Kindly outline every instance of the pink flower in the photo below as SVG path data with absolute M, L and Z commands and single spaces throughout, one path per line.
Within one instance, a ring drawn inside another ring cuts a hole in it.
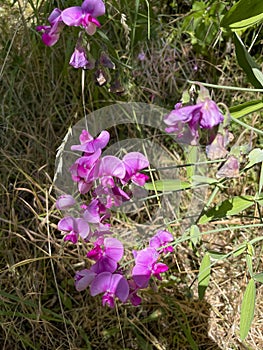
M 134 281 L 139 288 L 146 288 L 152 275 L 156 277 L 157 279 L 161 280 L 160 273 L 164 272 L 168 270 L 168 266 L 162 263 L 157 263 L 159 256 L 158 252 L 153 248 L 149 247 L 142 250 L 136 253 L 135 261 L 135 265 L 132 271 L 132 276 Z
M 126 173 L 124 179 L 122 179 L 122 183 L 126 183 L 130 180 L 134 183 L 139 186 L 143 186 L 148 179 L 149 177 L 146 175 L 140 173 L 139 171 L 149 166 L 149 162 L 145 156 L 139 152 L 130 152 L 123 157 L 123 161 L 126 171 Z
M 157 249 L 162 247 L 173 241 L 173 237 L 171 233 L 167 231 L 163 230 L 160 230 L 151 238 L 149 243 L 150 247 Z M 172 246 L 168 246 L 168 247 L 163 248 L 160 250 L 157 251 L 160 253 L 172 252 L 173 248 Z
M 105 6 L 102 0 L 85 0 L 81 6 L 70 7 L 61 12 L 61 16 L 64 23 L 69 26 L 82 26 L 86 31 L 89 35 L 93 35 L 96 31 L 96 28 L 100 26 L 100 24 L 96 18 L 100 16 L 105 14 Z
M 74 206 L 76 202 L 75 201 L 75 200 L 71 195 L 65 194 L 59 197 L 56 202 L 56 208 L 59 210 L 66 210 Z
M 37 26 L 36 29 L 38 31 L 45 31 L 42 35 L 42 40 L 45 45 L 49 46 L 53 46 L 59 39 L 60 33 L 62 30 L 64 26 L 61 15 L 61 10 L 57 8 L 55 8 L 50 15 L 48 19 L 48 20 L 50 24 L 49 26 Z
M 113 274 L 109 272 L 103 272 L 98 274 L 92 282 L 90 288 L 90 292 L 92 296 L 99 295 L 97 294 L 103 293 L 102 302 L 103 306 L 107 305 L 112 308 L 114 307 L 114 298 L 117 297 L 123 302 L 126 302 L 129 294 L 129 286 L 127 281 L 122 275 L 118 274 Z
M 91 268 L 92 271 L 98 273 L 105 272 L 105 271 L 113 273 L 117 268 L 118 264 L 117 263 L 121 260 L 123 256 L 124 250 L 123 246 L 121 242 L 115 238 L 108 238 L 104 239 L 101 236 L 95 243 L 93 249 L 87 253 L 87 257 L 96 261 L 96 262 Z
M 88 67 L 89 63 L 88 59 L 87 58 L 86 53 L 83 47 L 78 45 L 77 45 L 70 59 L 70 60 L 69 64 L 75 68 L 84 68 Z
M 110 134 L 105 130 L 102 131 L 97 138 L 93 138 L 87 130 L 83 130 L 79 138 L 80 142 L 80 145 L 75 145 L 71 146 L 71 150 L 85 152 L 85 156 L 90 155 L 104 148 L 105 148 L 108 143 L 110 138 Z
M 82 291 L 88 287 L 92 282 L 96 276 L 97 274 L 94 272 L 90 270 L 84 269 L 85 270 L 78 271 L 76 272 L 74 280 L 75 280 L 75 287 L 77 291 Z
M 195 105 L 183 107 L 181 103 L 177 103 L 174 110 L 172 110 L 169 114 L 165 116 L 164 121 L 168 126 L 165 130 L 169 133 L 177 133 L 180 138 L 187 133 L 183 131 L 183 127 L 186 123 L 188 125 L 190 133 L 189 137 L 192 143 L 196 143 L 199 136 L 198 131 L 199 128 L 210 129 L 219 124 L 224 120 L 224 117 L 219 110 L 215 102 L 208 98 L 205 98 L 204 100 Z
M 82 239 L 86 240 L 90 238 L 90 227 L 88 223 L 88 222 L 81 218 L 76 218 L 69 216 L 67 216 L 59 221 L 58 225 L 58 229 L 63 232 L 67 234 L 64 239 L 65 240 L 69 240 L 76 245 L 79 235 Z

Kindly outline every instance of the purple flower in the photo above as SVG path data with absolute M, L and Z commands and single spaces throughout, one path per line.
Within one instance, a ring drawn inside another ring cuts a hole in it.
M 117 297 L 123 302 L 126 302 L 129 294 L 129 286 L 127 280 L 120 274 L 113 274 L 109 272 L 103 272 L 99 274 L 95 278 L 91 284 L 90 288 L 90 292 L 93 297 L 101 293 L 105 293 L 102 298 L 102 302 L 103 306 L 107 305 L 112 308 L 114 307 L 114 298 Z
M 219 178 L 234 178 L 239 176 L 239 169 L 240 165 L 239 161 L 235 156 L 231 155 L 227 158 L 227 160 L 226 161 L 216 174 L 216 177 Z
M 221 113 L 218 107 L 215 102 L 210 99 L 206 99 L 202 104 L 202 106 L 200 110 L 201 115 L 200 122 L 200 126 L 201 128 L 210 129 L 224 121 L 224 117 Z
M 159 256 L 158 252 L 153 248 L 149 247 L 137 252 L 135 260 L 135 265 L 132 271 L 132 275 L 133 279 L 138 287 L 142 288 L 146 288 L 152 275 L 161 280 L 160 273 L 164 272 L 168 270 L 168 266 L 162 263 L 157 263 Z
M 96 178 L 109 177 L 116 177 L 120 179 L 122 179 L 125 177 L 126 171 L 124 163 L 118 158 L 114 156 L 105 156 L 99 160 L 96 165 L 96 170 L 95 168 L 94 174 Z
M 96 178 L 94 176 L 95 166 L 101 154 L 101 149 L 98 149 L 96 152 L 90 155 L 81 157 L 76 160 L 74 164 L 70 167 L 70 170 L 73 181 L 78 182 L 78 188 L 80 193 L 83 194 L 87 193 L 92 187 L 93 186 L 93 182 Z
M 65 194 L 66 195 L 62 195 L 57 199 L 56 204 L 56 208 L 59 210 L 66 210 L 70 208 L 76 204 L 75 200 L 71 195 Z
M 171 233 L 167 231 L 163 230 L 160 230 L 150 239 L 149 246 L 156 249 L 160 248 L 164 246 L 168 243 L 173 241 L 173 237 Z M 168 246 L 168 247 L 163 248 L 160 250 L 159 251 L 158 249 L 159 253 L 173 252 L 173 248 L 172 246 Z
M 165 116 L 164 121 L 169 127 L 164 130 L 169 133 L 177 133 L 180 138 L 187 135 L 183 130 L 184 125 L 187 124 L 189 128 L 190 133 L 189 137 L 192 143 L 196 143 L 199 136 L 198 131 L 199 128 L 210 129 L 222 122 L 224 119 L 224 117 L 219 110 L 215 102 L 208 98 L 205 98 L 205 100 L 195 105 L 182 107 L 182 103 L 177 103 L 174 110 L 172 110 L 169 114 Z
M 144 52 L 143 51 L 139 53 L 137 57 L 139 59 L 137 60 L 144 61 L 146 58 L 146 56 Z
M 83 217 L 87 222 L 95 224 L 99 224 L 101 220 L 100 215 L 100 208 L 99 201 L 96 199 L 92 199 L 92 201 L 88 204 L 90 205 L 84 205 L 86 206 L 82 207 L 84 209 L 83 213 Z
M 130 180 L 134 183 L 142 187 L 149 178 L 148 176 L 143 174 L 139 173 L 139 171 L 149 166 L 149 162 L 145 156 L 139 152 L 131 152 L 129 153 L 123 157 L 123 161 L 125 166 L 126 172 L 124 179 L 121 181 L 125 184 Z
M 77 291 L 82 291 L 88 287 L 92 282 L 96 276 L 97 274 L 94 272 L 90 270 L 86 269 L 79 271 L 77 271 L 74 278 L 75 282 L 75 287 Z
M 138 292 L 139 288 L 134 281 L 134 280 L 130 279 L 132 280 L 128 280 L 129 288 L 130 288 L 129 295 L 128 299 L 130 300 L 133 306 L 137 306 L 142 303 L 141 302 L 142 299 L 137 295 L 137 290 Z
M 48 20 L 50 24 L 49 26 L 37 26 L 36 29 L 38 31 L 45 31 L 42 35 L 42 40 L 45 45 L 49 46 L 53 46 L 59 39 L 60 33 L 62 30 L 64 26 L 61 15 L 61 10 L 57 8 L 55 8 L 50 15 L 48 19 Z
M 96 31 L 96 27 L 100 27 L 100 24 L 96 18 L 100 16 L 105 14 L 105 6 L 102 0 L 85 0 L 81 6 L 70 7 L 61 12 L 61 16 L 64 23 L 69 26 L 82 26 L 86 31 L 89 35 L 93 35 Z
M 97 273 L 100 273 L 105 271 L 113 273 L 117 268 L 118 265 L 117 262 L 122 259 L 124 251 L 123 245 L 120 241 L 115 238 L 108 238 L 104 239 L 101 236 L 95 243 L 93 249 L 87 253 L 87 257 L 96 261 L 96 262 L 91 268 L 91 270 Z
M 98 137 L 94 139 L 87 130 L 83 130 L 79 138 L 80 140 L 81 145 L 75 145 L 71 146 L 71 150 L 85 152 L 85 156 L 90 155 L 104 148 L 105 148 L 108 143 L 110 138 L 110 134 L 106 131 L 104 130 L 100 133 Z
M 65 233 L 69 233 L 65 236 L 64 240 L 68 240 L 75 244 L 77 243 L 79 235 L 82 239 L 88 240 L 90 237 L 90 227 L 89 225 L 84 219 L 80 218 L 76 218 L 69 216 L 60 220 L 58 224 L 58 229 Z
M 86 68 L 89 64 L 89 62 L 87 58 L 86 53 L 83 47 L 77 45 L 70 59 L 70 60 L 69 64 L 75 68 Z
M 124 191 L 120 188 L 114 184 L 113 187 L 110 187 L 109 184 L 115 181 L 110 177 L 106 177 L 107 182 L 106 186 L 105 176 L 101 181 L 102 184 L 96 187 L 93 194 L 105 208 L 109 209 L 114 206 L 117 207 L 121 206 L 123 203 L 129 201 L 130 199 L 129 195 Z

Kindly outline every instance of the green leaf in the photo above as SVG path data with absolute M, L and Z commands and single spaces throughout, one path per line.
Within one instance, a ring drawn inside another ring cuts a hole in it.
M 196 246 L 200 241 L 201 234 L 198 226 L 196 225 L 192 225 L 190 229 L 190 239 L 194 246 Z
M 253 276 L 253 271 L 252 260 L 252 256 L 250 254 L 246 254 L 246 261 L 249 272 L 251 277 Z
M 257 203 L 261 206 L 263 206 L 263 193 L 260 193 L 260 194 L 259 198 L 257 198 L 255 199 L 256 203 Z
M 258 282 L 263 283 L 263 273 L 257 273 L 259 274 L 254 274 L 253 279 L 257 281 Z
M 198 161 L 198 149 L 197 147 L 193 147 L 188 150 L 186 159 L 186 163 L 193 164 L 197 163 Z M 187 178 L 189 179 L 195 174 L 196 170 L 194 165 L 192 166 L 188 166 L 186 169 L 187 174 Z
M 236 215 L 240 213 L 244 210 L 250 207 L 255 204 L 254 197 L 252 196 L 246 195 L 248 196 L 236 196 L 224 201 L 219 205 L 213 208 L 207 210 L 201 217 L 198 222 L 200 224 L 204 224 L 213 220 L 227 217 L 228 216 Z
M 248 156 L 249 160 L 249 162 L 244 169 L 247 169 L 258 163 L 263 162 L 263 150 L 258 148 L 255 148 L 250 152 Z
M 246 251 L 247 247 L 247 243 L 244 243 L 242 244 L 236 249 L 235 250 L 233 253 L 234 258 L 235 257 L 238 257 L 240 255 L 244 252 Z
M 260 69 L 260 68 L 253 59 L 248 52 L 239 36 L 235 33 L 234 34 L 234 41 L 236 50 L 236 54 L 238 62 L 240 66 L 245 72 L 247 75 L 248 79 L 253 86 L 257 88 L 262 88 L 263 86 L 263 75 Z
M 155 190 L 164 192 L 175 191 L 179 191 L 184 189 L 191 188 L 191 184 L 188 182 L 182 181 L 178 179 L 176 180 L 171 179 L 173 180 L 160 180 L 156 181 L 153 183 L 147 183 L 143 186 L 147 190 Z
M 193 175 L 192 177 L 193 185 L 207 184 L 213 184 L 218 182 L 218 180 L 212 178 L 199 175 Z
M 209 253 L 206 253 L 203 258 L 199 269 L 198 280 L 198 291 L 199 299 L 202 300 L 205 294 L 206 289 L 209 283 L 211 271 L 211 264 L 210 257 Z
M 251 279 L 248 284 L 245 291 L 243 298 L 241 307 L 240 324 L 240 336 L 241 340 L 244 340 L 248 334 L 254 315 L 256 296 L 256 290 L 255 283 L 253 279 Z
M 238 105 L 230 108 L 230 112 L 231 116 L 238 119 L 251 113 L 257 112 L 259 110 L 263 108 L 263 101 L 261 100 L 255 100 L 247 102 Z
M 236 30 L 245 29 L 256 24 L 257 23 L 263 20 L 263 0 L 241 0 L 233 6 L 226 14 L 223 18 L 221 22 L 221 26 L 232 30 Z
M 214 251 L 209 251 L 209 254 L 212 259 L 217 260 L 224 260 L 227 256 L 228 258 L 228 254 L 226 254 Z
M 258 68 L 256 68 L 252 67 L 252 71 L 254 74 L 254 75 L 261 85 L 262 87 L 263 85 L 263 75 L 262 71 Z

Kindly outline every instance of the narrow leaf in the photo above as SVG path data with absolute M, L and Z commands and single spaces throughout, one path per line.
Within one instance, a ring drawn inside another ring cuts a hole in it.
M 217 260 L 224 260 L 227 256 L 228 258 L 228 254 L 226 254 L 214 251 L 209 251 L 209 254 L 212 259 Z
M 247 28 L 254 25 L 259 22 L 263 20 L 263 4 L 262 0 L 241 0 L 233 6 L 226 14 L 223 18 L 221 22 L 221 26 L 225 28 L 229 28 L 232 30 L 238 30 Z
M 193 185 L 207 184 L 213 184 L 218 182 L 218 180 L 212 178 L 199 175 L 195 175 L 193 176 L 192 177 Z
M 240 336 L 241 340 L 244 340 L 248 334 L 254 315 L 256 296 L 256 290 L 255 283 L 253 279 L 251 279 L 248 284 L 245 291 L 243 298 L 241 307 L 240 324 Z
M 247 75 L 248 79 L 252 85 L 256 88 L 262 88 L 263 86 L 261 83 L 261 78 L 259 81 L 258 78 L 259 78 L 258 71 L 260 71 L 260 68 L 253 59 L 248 52 L 239 36 L 235 33 L 234 34 L 234 42 L 236 50 L 237 59 L 240 66 L 243 69 Z M 255 73 L 256 70 L 256 75 Z
M 200 241 L 201 234 L 199 229 L 197 225 L 192 225 L 190 229 L 190 239 L 194 246 L 196 246 Z
M 207 210 L 201 217 L 198 222 L 200 224 L 204 224 L 213 220 L 227 217 L 228 216 L 236 215 L 240 213 L 246 209 L 254 205 L 255 202 L 253 196 L 252 196 L 246 195 L 248 196 L 236 196 L 224 201 L 219 205 L 213 208 Z
M 263 101 L 261 100 L 255 100 L 247 102 L 246 102 L 230 108 L 230 112 L 231 116 L 237 119 L 247 115 L 258 111 L 259 110 L 263 108 Z
M 255 274 L 253 277 L 253 279 L 257 281 L 258 282 L 263 283 L 263 273 L 257 273 L 259 274 Z
M 199 299 L 202 300 L 205 294 L 206 289 L 208 286 L 210 278 L 211 270 L 211 265 L 210 256 L 208 252 L 207 254 L 205 254 L 203 258 L 199 269 L 198 282 L 198 291 Z
M 242 244 L 236 249 L 235 250 L 233 253 L 234 258 L 235 257 L 238 257 L 240 255 L 244 252 L 245 252 L 247 248 L 247 244 L 245 243 Z
M 251 277 L 253 276 L 253 271 L 252 260 L 252 256 L 250 254 L 246 254 L 246 261 L 248 269 L 249 272 Z
M 159 180 L 152 183 L 146 183 L 143 187 L 147 190 L 152 190 L 157 189 L 155 190 L 165 192 L 174 191 L 179 191 L 184 189 L 191 188 L 191 184 L 188 182 L 183 181 L 179 180 Z

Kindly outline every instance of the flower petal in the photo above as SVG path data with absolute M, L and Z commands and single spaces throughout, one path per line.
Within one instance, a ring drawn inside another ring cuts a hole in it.
M 81 7 L 85 12 L 90 14 L 94 17 L 98 17 L 105 14 L 105 5 L 102 0 L 84 0 L 84 1 L 81 6 Z
M 56 204 L 56 208 L 59 210 L 65 210 L 70 208 L 76 204 L 75 200 L 71 195 L 65 194 L 66 195 L 62 195 L 57 199 Z
M 119 275 L 115 274 L 112 279 L 112 284 L 117 284 L 117 286 L 115 292 L 116 297 L 118 297 L 122 302 L 126 302 L 128 298 L 129 294 L 129 286 L 127 281 L 122 275 L 121 277 L 123 278 L 115 277 Z M 115 281 L 116 279 L 116 283 Z
M 66 217 L 62 219 L 58 222 L 58 230 L 63 231 L 67 231 L 65 232 L 73 230 L 75 225 L 75 219 L 73 217 L 67 216 L 69 217 Z
M 136 264 L 133 269 L 132 272 L 132 276 L 136 284 L 139 288 L 145 288 L 148 286 L 149 280 L 151 276 L 151 272 L 146 265 Z
M 108 272 L 103 272 L 99 274 L 95 277 L 95 278 L 91 284 L 90 291 L 91 296 L 95 296 L 101 293 L 103 293 L 107 291 L 110 287 L 112 277 L 112 273 Z
M 88 287 L 92 282 L 94 279 L 96 275 L 96 273 L 90 270 L 86 269 L 79 271 L 76 272 L 75 277 L 75 287 L 77 291 L 82 291 Z
M 90 227 L 88 223 L 88 222 L 81 218 L 77 218 L 76 221 L 77 227 L 77 231 L 78 233 L 82 239 L 88 239 L 89 237 L 90 231 Z
M 112 259 L 117 262 L 122 259 L 124 251 L 123 245 L 122 244 L 118 239 L 110 237 L 111 238 L 106 238 L 104 241 L 105 250 L 105 254 Z
M 135 173 L 149 166 L 149 162 L 147 158 L 142 154 L 139 152 L 130 152 L 123 157 L 123 160 L 125 164 L 125 166 L 127 165 L 132 169 L 133 173 Z
M 82 23 L 82 14 L 83 16 L 82 8 L 78 6 L 74 6 L 76 7 L 70 7 L 62 11 L 61 16 L 62 19 L 65 24 L 69 26 L 80 26 Z
M 119 158 L 112 156 L 106 156 L 102 158 L 101 159 L 100 163 L 98 163 L 98 168 L 96 169 L 97 171 L 98 177 L 107 176 L 113 176 L 117 177 L 121 179 L 125 177 L 126 171 L 124 164 Z

